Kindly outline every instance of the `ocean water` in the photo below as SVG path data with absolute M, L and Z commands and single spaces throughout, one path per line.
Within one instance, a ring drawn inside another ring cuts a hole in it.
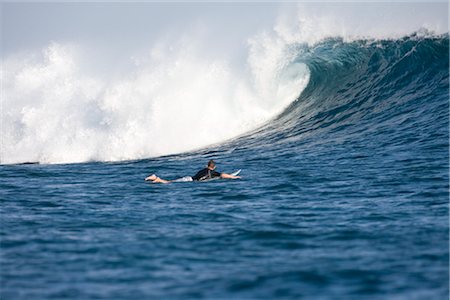
M 39 156 L 29 156 L 32 163 L 0 164 L 1 226 L 1 299 L 323 299 L 446 299 L 449 294 L 449 35 L 413 34 L 402 38 L 346 41 L 340 38 L 326 39 L 313 45 L 301 44 L 289 45 L 290 61 L 285 76 L 307 78 L 307 86 L 286 109 L 263 125 L 232 139 L 193 151 L 151 158 L 110 161 L 95 160 L 77 163 L 49 163 L 62 157 L 38 148 Z M 226 172 L 242 169 L 240 180 L 154 184 L 143 181 L 152 172 L 168 180 L 196 173 L 210 159 L 216 160 L 219 171 Z

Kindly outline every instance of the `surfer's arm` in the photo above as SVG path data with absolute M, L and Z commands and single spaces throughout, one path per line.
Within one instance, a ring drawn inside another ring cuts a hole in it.
M 236 179 L 241 178 L 240 176 L 236 176 L 224 173 L 221 173 L 220 177 L 224 179 Z

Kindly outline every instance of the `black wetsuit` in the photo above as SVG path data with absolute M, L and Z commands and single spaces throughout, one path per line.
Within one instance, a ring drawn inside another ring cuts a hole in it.
M 207 168 L 201 170 L 191 178 L 195 181 L 200 181 L 208 179 L 216 178 L 221 176 L 221 173 L 218 172 L 214 170 L 211 170 Z

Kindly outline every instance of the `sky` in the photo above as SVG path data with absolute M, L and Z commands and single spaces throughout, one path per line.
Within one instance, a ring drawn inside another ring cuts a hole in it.
M 4 2 L 0 4 L 2 9 L 2 51 L 6 55 L 20 51 L 43 48 L 53 41 L 65 43 L 75 42 L 89 45 L 109 47 L 108 52 L 120 53 L 147 47 L 156 41 L 185 32 L 208 35 L 214 33 L 214 46 L 226 48 L 230 44 L 241 45 L 251 36 L 261 31 L 270 29 L 281 12 L 296 9 L 297 3 L 264 2 L 260 3 L 193 2 L 189 3 L 177 2 L 140 2 L 126 3 L 105 1 L 96 3 L 76 2 L 58 2 L 36 3 L 29 2 Z M 428 4 L 432 16 L 443 20 L 448 18 L 448 6 L 444 0 L 439 6 Z M 333 5 L 329 2 L 323 3 L 306 3 L 305 6 L 314 6 L 316 10 L 325 10 Z M 409 2 L 401 5 L 416 8 L 414 13 L 420 13 L 424 8 L 424 4 Z M 389 7 L 393 3 L 382 3 L 378 1 L 380 6 Z M 348 2 L 343 6 L 349 6 Z
M 216 36 L 215 43 L 216 47 L 224 46 L 231 43 L 241 43 L 250 35 L 256 32 L 265 26 L 270 27 L 278 12 L 280 5 L 276 3 L 253 4 L 249 3 L 236 4 L 218 3 L 111 3 L 4 3 L 2 22 L 3 31 L 2 46 L 5 55 L 26 49 L 38 49 L 46 46 L 52 41 L 65 42 L 74 42 L 98 46 L 102 45 L 109 47 L 108 52 L 119 52 L 148 47 L 157 40 L 170 38 L 170 36 L 179 35 L 181 31 L 199 34 L 206 34 L 213 29 Z

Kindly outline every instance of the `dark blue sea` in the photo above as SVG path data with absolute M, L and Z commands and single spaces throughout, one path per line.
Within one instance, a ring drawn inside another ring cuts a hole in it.
M 296 61 L 307 65 L 311 73 L 308 86 L 284 112 L 258 129 L 223 143 L 192 152 L 140 160 L 65 164 L 5 164 L 0 166 L 1 228 L 1 299 L 449 299 L 449 36 L 418 35 L 389 40 L 363 40 L 348 42 L 338 39 L 327 39 L 314 46 L 298 45 Z M 210 159 L 216 160 L 218 172 L 231 172 L 242 168 L 241 179 L 161 184 L 145 183 L 144 178 L 153 172 L 166 180 L 193 175 Z

